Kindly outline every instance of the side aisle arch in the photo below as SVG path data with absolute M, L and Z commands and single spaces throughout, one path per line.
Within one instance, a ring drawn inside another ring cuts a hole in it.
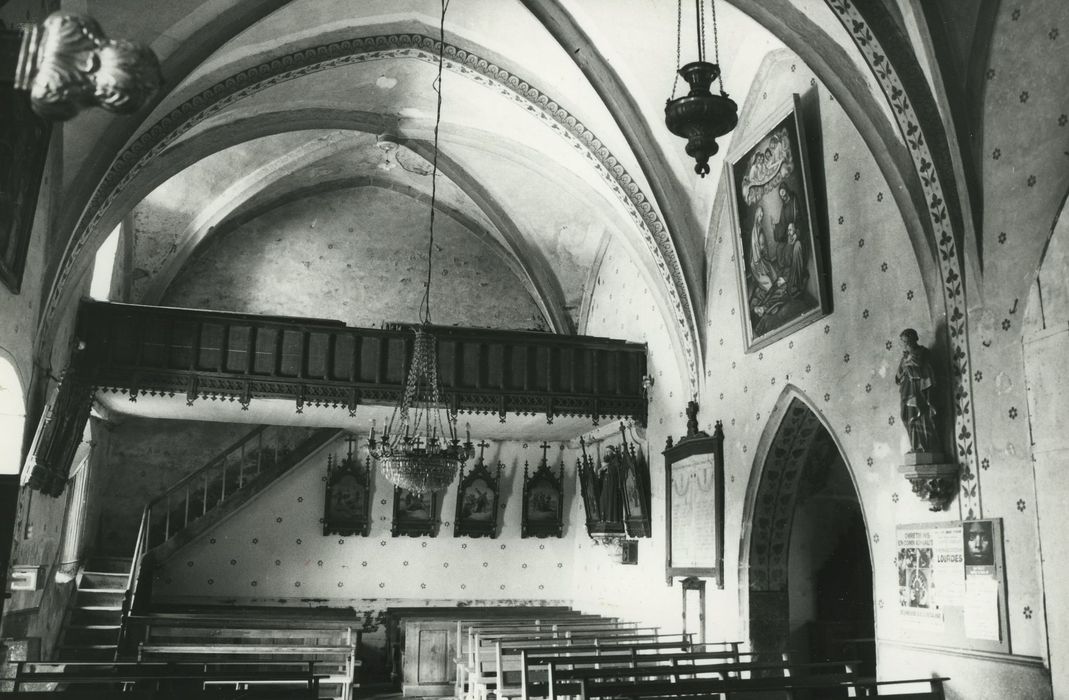
M 15 364 L 6 350 L 0 347 L 0 475 L 14 475 L 19 473 L 22 460 L 21 452 L 23 444 L 25 420 L 25 405 L 24 384 Z
M 750 638 L 756 652 L 786 649 L 789 618 L 789 569 L 790 539 L 797 505 L 807 466 L 813 462 L 827 463 L 837 454 L 849 473 L 856 496 L 857 488 L 843 449 L 810 400 L 795 385 L 787 385 L 781 394 L 760 438 L 746 490 L 738 564 L 740 609 L 748 620 Z

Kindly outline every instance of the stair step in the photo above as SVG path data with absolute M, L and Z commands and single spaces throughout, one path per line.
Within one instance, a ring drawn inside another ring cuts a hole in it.
M 105 593 L 78 591 L 76 595 L 75 603 L 75 607 L 83 609 L 98 609 L 102 607 L 109 608 L 117 607 L 121 610 L 125 595 L 125 591 L 109 591 Z
M 121 619 L 121 609 L 90 610 L 75 608 L 71 614 L 70 625 L 115 625 L 120 623 Z
M 130 569 L 132 561 L 130 557 L 93 557 L 87 564 L 85 569 L 95 573 L 128 573 Z
M 80 582 L 80 590 L 92 589 L 95 590 L 124 590 L 129 576 L 129 572 L 107 572 L 89 571 L 87 570 L 82 572 L 82 576 Z

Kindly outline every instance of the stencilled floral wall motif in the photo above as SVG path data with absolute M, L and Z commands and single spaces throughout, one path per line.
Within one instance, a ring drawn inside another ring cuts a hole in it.
M 457 483 L 442 493 L 442 527 L 437 537 L 391 537 L 393 488 L 374 468 L 370 532 L 368 537 L 323 536 L 325 453 L 345 450 L 340 440 L 277 481 L 249 505 L 179 551 L 159 567 L 154 590 L 155 600 L 209 602 L 222 599 L 274 604 L 314 599 L 343 606 L 360 599 L 396 599 L 427 601 L 477 600 L 492 601 L 534 601 L 571 599 L 572 589 L 571 537 L 582 530 L 570 518 L 574 496 L 574 460 L 565 462 L 565 523 L 563 540 L 527 540 L 519 538 L 523 462 L 539 460 L 541 452 L 534 443 L 494 442 L 487 451 L 487 460 L 502 461 L 500 533 L 496 539 L 454 538 L 451 533 Z M 558 442 L 549 451 L 551 464 L 558 465 L 563 451 Z

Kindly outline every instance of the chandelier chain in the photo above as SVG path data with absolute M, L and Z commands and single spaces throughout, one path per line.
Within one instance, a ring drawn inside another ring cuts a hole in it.
M 705 12 L 703 0 L 695 0 L 696 8 L 697 35 L 698 41 L 698 61 L 705 61 Z
M 679 80 L 679 70 L 681 67 L 681 32 L 682 10 L 682 0 L 677 0 L 677 4 L 676 53 L 675 72 L 670 100 L 674 100 L 676 96 L 676 92 Z
M 718 43 L 718 27 L 715 0 L 710 0 L 711 13 L 713 33 L 714 63 L 720 66 L 719 52 Z M 722 69 L 718 74 L 718 81 L 720 85 L 720 91 L 722 95 L 727 96 L 724 90 Z
M 444 27 L 449 0 L 442 0 L 439 33 L 437 74 L 431 85 L 436 95 L 436 108 L 433 133 L 432 171 L 426 283 L 419 311 L 420 325 L 414 329 L 415 338 L 403 393 L 380 437 L 376 439 L 373 420 L 367 443 L 369 455 L 377 461 L 383 474 L 396 486 L 418 493 L 443 490 L 452 482 L 460 465 L 474 454 L 469 430 L 466 441 L 462 444 L 457 433 L 457 407 L 445 405 L 438 369 L 436 339 L 430 331 L 431 319 L 431 285 L 433 277 L 434 235 L 436 207 L 440 128 L 443 108 L 442 87 L 445 48 Z
M 431 312 L 431 289 L 434 247 L 434 230 L 436 199 L 436 188 L 438 172 L 439 140 L 439 134 L 442 110 L 442 81 L 444 62 L 444 26 L 449 0 L 442 0 L 440 17 L 438 69 L 436 77 L 431 86 L 436 94 L 436 114 L 433 133 L 433 150 L 428 251 L 427 276 L 423 297 L 420 307 L 420 321 L 425 324 L 430 324 L 432 319 Z

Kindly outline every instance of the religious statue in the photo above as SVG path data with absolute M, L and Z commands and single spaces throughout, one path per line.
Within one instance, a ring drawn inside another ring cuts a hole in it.
M 98 106 L 117 113 L 127 114 L 138 110 L 160 86 L 162 77 L 157 57 L 146 45 L 131 41 L 107 39 L 96 21 L 88 17 L 55 11 L 40 26 L 29 29 L 19 60 L 15 83 L 16 89 L 29 90 L 33 110 L 46 119 L 65 120 L 75 116 L 83 107 Z
M 936 412 L 932 402 L 932 392 L 934 385 L 934 373 L 928 349 L 918 343 L 919 339 L 917 332 L 911 328 L 906 328 L 899 337 L 903 352 L 895 378 L 900 391 L 901 418 L 910 441 L 910 453 L 938 451 L 935 417 Z

